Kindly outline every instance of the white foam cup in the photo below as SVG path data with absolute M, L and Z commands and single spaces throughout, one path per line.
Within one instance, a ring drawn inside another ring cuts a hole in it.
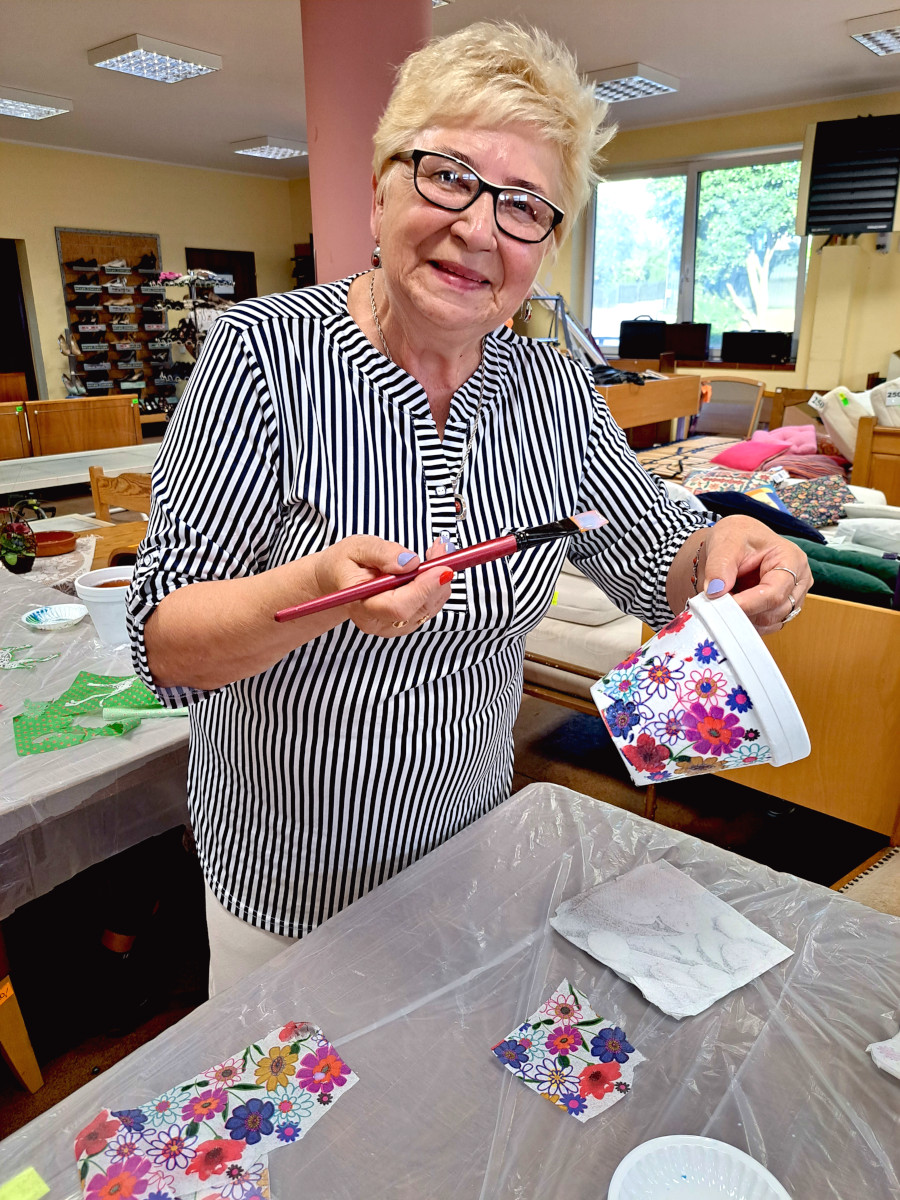
M 702 594 L 690 599 L 687 609 L 592 687 L 591 694 L 635 784 L 644 785 L 698 774 L 766 763 L 778 766 L 806 757 L 811 750 L 808 735 L 801 715 L 783 677 L 758 632 L 730 594 L 711 600 Z
M 128 587 L 100 587 L 96 585 L 113 580 L 132 580 L 134 565 L 102 568 L 88 572 L 75 579 L 76 593 L 87 608 L 101 642 L 108 646 L 117 646 L 128 642 L 125 601 Z

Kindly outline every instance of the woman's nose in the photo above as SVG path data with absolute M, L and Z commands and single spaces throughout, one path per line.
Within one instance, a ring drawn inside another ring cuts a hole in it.
M 470 206 L 458 213 L 453 224 L 453 231 L 462 237 L 471 248 L 480 249 L 488 249 L 493 245 L 495 238 L 493 198 L 489 193 L 485 192 L 474 201 Z

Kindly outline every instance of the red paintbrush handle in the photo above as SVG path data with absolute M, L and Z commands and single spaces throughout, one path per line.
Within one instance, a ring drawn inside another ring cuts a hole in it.
M 406 585 L 426 571 L 436 567 L 458 571 L 503 557 L 515 551 L 519 547 L 515 535 L 509 535 L 460 550 L 424 563 L 414 572 L 401 575 L 382 575 L 373 580 L 331 593 L 276 612 L 275 621 L 285 622 L 337 607 L 357 602 Z

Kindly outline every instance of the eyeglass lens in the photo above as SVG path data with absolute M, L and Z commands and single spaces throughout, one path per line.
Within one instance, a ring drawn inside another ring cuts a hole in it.
M 481 180 L 477 175 L 452 160 L 436 155 L 425 155 L 418 162 L 415 181 L 417 188 L 424 198 L 449 210 L 461 210 L 471 203 L 481 187 Z M 513 237 L 525 240 L 541 241 L 554 225 L 555 215 L 553 208 L 534 193 L 517 189 L 502 189 L 495 194 L 495 215 L 498 226 Z

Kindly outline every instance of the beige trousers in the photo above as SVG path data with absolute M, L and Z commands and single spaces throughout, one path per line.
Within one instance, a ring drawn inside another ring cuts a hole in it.
M 206 916 L 210 950 L 209 997 L 224 991 L 252 971 L 295 943 L 296 939 L 256 928 L 230 913 L 218 900 L 206 883 L 205 888 Z

